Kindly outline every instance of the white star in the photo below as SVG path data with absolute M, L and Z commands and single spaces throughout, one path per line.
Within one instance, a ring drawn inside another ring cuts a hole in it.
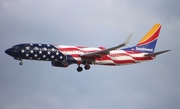
M 42 54 L 42 51 L 39 51 L 39 54 Z
M 50 54 L 52 52 L 48 51 L 47 53 Z
M 28 51 L 30 47 L 27 46 L 26 48 Z
M 59 52 L 56 52 L 56 55 L 59 55 Z
M 34 44 L 31 43 L 30 45 L 32 46 Z
M 35 47 L 34 50 L 39 50 L 39 48 L 37 47 Z
M 41 46 L 41 44 L 38 45 Z
M 49 47 L 51 45 L 48 44 L 47 46 Z
M 26 57 L 30 56 L 28 55 L 30 54 L 26 54 Z
M 37 54 L 35 54 L 34 57 L 37 57 Z
M 44 47 L 43 50 L 46 51 L 47 51 L 47 48 Z
M 54 47 L 53 49 L 52 47 L 52 51 L 55 51 Z
M 45 59 L 48 60 L 49 60 L 49 58 Z
M 62 59 L 64 57 L 60 56 L 59 58 Z
M 52 58 L 54 58 L 53 54 L 51 57 Z
M 21 52 L 24 53 L 24 50 L 22 48 Z
M 47 55 L 43 55 L 43 58 L 47 57 L 45 56 Z
M 31 50 L 30 52 L 33 53 L 35 51 Z

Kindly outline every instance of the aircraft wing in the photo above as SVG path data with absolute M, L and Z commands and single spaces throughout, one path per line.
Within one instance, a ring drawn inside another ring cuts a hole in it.
M 110 51 L 120 48 L 128 44 L 131 38 L 132 34 L 130 34 L 130 35 L 126 40 L 125 42 L 117 46 L 113 47 L 103 50 L 90 53 L 86 54 L 79 55 L 82 57 L 87 57 L 91 58 L 100 57 L 103 55 L 105 55 L 109 54 Z
M 163 50 L 165 51 L 154 52 L 156 53 L 145 54 L 145 56 L 154 56 L 167 52 L 171 50 Z

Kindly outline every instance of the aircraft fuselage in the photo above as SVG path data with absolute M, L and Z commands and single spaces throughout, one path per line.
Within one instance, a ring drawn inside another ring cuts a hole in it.
M 47 61 L 51 61 L 53 66 L 62 67 L 66 67 L 70 65 L 71 64 L 76 64 L 81 65 L 79 64 L 84 64 L 87 70 L 90 68 L 89 64 L 105 65 L 109 65 L 113 66 L 120 65 L 132 64 L 141 62 L 154 59 L 154 57 L 148 57 L 143 55 L 147 53 L 133 52 L 134 51 L 117 50 L 113 50 L 109 52 L 111 53 L 106 55 L 104 54 L 102 55 L 92 59 L 93 58 L 84 58 L 79 55 L 86 54 L 94 52 L 99 51 L 106 48 L 102 47 L 97 48 L 89 47 L 72 46 L 62 45 L 40 44 L 35 44 L 25 43 L 27 44 L 22 44 L 16 45 L 11 48 L 6 50 L 5 52 L 9 55 L 13 57 L 18 60 L 22 61 L 23 59 L 32 60 Z M 20 62 L 20 65 L 22 65 L 22 62 Z

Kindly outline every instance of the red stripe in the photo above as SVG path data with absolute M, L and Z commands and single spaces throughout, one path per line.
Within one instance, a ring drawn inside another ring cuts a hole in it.
M 134 57 L 135 60 L 141 61 L 145 60 L 143 61 L 148 60 L 152 60 L 156 57 Z
M 106 55 L 104 55 L 100 58 L 95 59 L 99 61 L 102 60 L 113 60 L 111 58 Z
M 62 50 L 66 51 L 79 50 L 78 48 L 58 48 L 58 50 L 64 51 Z
M 141 43 L 137 44 L 138 46 L 143 45 L 145 45 L 152 42 L 158 38 L 161 27 L 149 38 L 149 39 Z
M 80 55 L 78 54 L 71 54 L 72 57 L 80 57 Z
M 139 54 L 143 52 L 129 50 L 124 50 L 129 54 Z
M 111 66 L 115 66 L 117 64 L 98 64 L 100 65 L 104 65 Z
M 114 63 L 119 64 L 126 64 L 131 63 L 135 63 L 135 61 L 133 60 L 114 60 L 113 59 Z

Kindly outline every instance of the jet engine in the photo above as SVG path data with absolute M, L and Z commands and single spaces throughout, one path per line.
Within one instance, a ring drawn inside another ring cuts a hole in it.
M 68 67 L 70 65 L 67 63 L 59 62 L 55 61 L 51 61 L 52 66 L 59 67 Z

